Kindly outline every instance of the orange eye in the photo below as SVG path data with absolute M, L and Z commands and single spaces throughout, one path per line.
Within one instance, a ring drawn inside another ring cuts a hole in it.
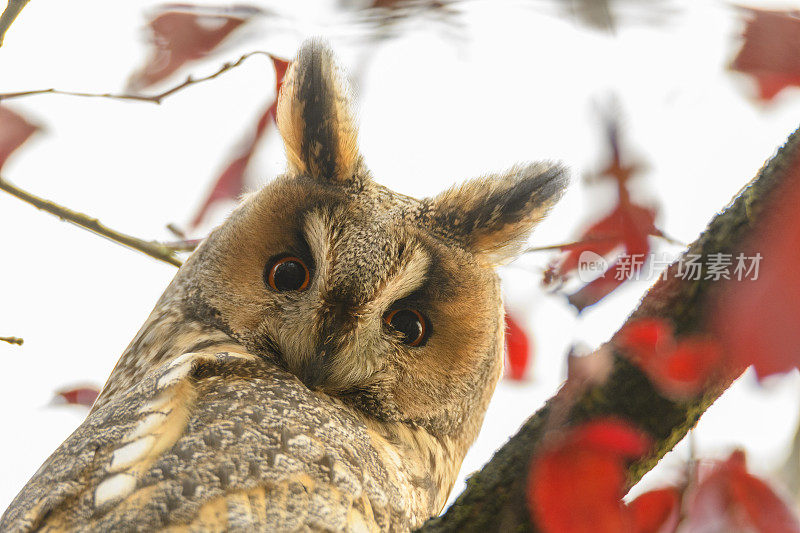
M 276 260 L 268 270 L 265 277 L 268 285 L 273 289 L 279 291 L 301 291 L 306 289 L 309 283 L 310 275 L 308 268 L 300 258 L 293 256 L 287 256 Z
M 427 340 L 428 334 L 428 330 L 427 321 L 420 312 L 412 309 L 400 309 L 387 312 L 382 319 L 389 327 L 403 335 L 402 342 L 410 346 L 419 346 Z

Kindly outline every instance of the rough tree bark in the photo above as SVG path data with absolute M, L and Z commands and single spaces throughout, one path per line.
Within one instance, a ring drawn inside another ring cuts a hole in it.
M 491 460 L 467 481 L 467 487 L 445 514 L 429 521 L 420 530 L 426 532 L 463 531 L 536 531 L 525 501 L 529 466 L 545 434 L 600 417 L 614 416 L 628 421 L 647 433 L 655 443 L 651 454 L 629 465 L 628 485 L 632 486 L 687 434 L 703 413 L 741 373 L 744 369 L 729 369 L 696 399 L 678 402 L 663 397 L 642 372 L 614 348 L 613 337 L 606 345 L 613 357 L 612 371 L 604 382 L 584 389 L 574 398 L 575 390 L 566 384 L 546 405 L 525 422 L 519 432 L 497 451 Z M 723 212 L 716 216 L 702 234 L 684 253 L 706 256 L 716 253 L 736 253 L 764 218 L 770 203 L 779 196 L 783 185 L 791 175 L 789 171 L 800 151 L 800 129 L 798 129 Z M 667 320 L 674 326 L 676 336 L 706 332 L 709 325 L 710 307 L 721 283 L 709 280 L 683 280 L 676 275 L 677 260 L 648 292 L 626 322 L 645 317 L 655 317 Z M 564 405 L 569 406 L 565 416 L 552 417 L 552 412 Z

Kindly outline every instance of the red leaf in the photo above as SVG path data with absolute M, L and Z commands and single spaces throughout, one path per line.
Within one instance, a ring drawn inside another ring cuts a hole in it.
M 528 504 L 540 529 L 546 533 L 553 532 L 563 533 L 598 532 L 615 533 L 628 530 L 629 518 L 621 499 L 624 494 L 626 476 L 625 463 L 646 453 L 651 443 L 647 437 L 623 422 L 611 419 L 590 422 L 574 429 L 556 442 L 548 444 L 538 454 L 532 463 L 528 483 Z
M 30 137 L 39 128 L 29 122 L 24 118 L 6 107 L 0 106 L 0 170 L 10 155 Z
M 603 532 L 616 533 L 625 530 L 625 515 L 620 499 L 625 476 L 617 460 L 595 451 L 578 451 L 567 453 L 551 453 L 544 456 L 538 461 L 531 481 L 535 484 L 531 497 L 531 504 L 536 510 L 542 531 L 557 533 Z
M 796 53 L 800 46 L 800 11 L 773 11 L 747 8 L 748 20 L 743 36 L 744 43 L 731 65 L 731 69 L 752 75 L 759 86 L 759 99 L 769 101 L 786 87 L 800 85 L 800 56 Z
M 622 458 L 633 460 L 645 454 L 651 444 L 649 438 L 641 432 L 633 428 L 629 424 L 616 419 L 610 418 L 588 422 L 580 426 L 572 432 L 571 440 L 573 444 L 583 447 L 589 448 Z
M 650 251 L 648 236 L 661 236 L 661 232 L 655 226 L 656 209 L 639 205 L 632 201 L 627 187 L 630 176 L 639 169 L 638 165 L 626 165 L 622 163 L 619 146 L 616 121 L 610 120 L 608 126 L 609 145 L 612 153 L 611 163 L 597 176 L 613 180 L 617 186 L 618 197 L 616 206 L 606 215 L 583 232 L 577 244 L 569 246 L 558 261 L 545 272 L 545 284 L 564 280 L 585 262 L 587 252 L 590 260 L 602 260 L 612 252 L 617 252 L 618 257 L 604 273 L 567 298 L 579 311 L 597 302 L 612 292 L 623 283 L 639 273 Z
M 93 387 L 79 387 L 77 388 L 64 389 L 56 392 L 56 397 L 64 401 L 68 404 L 81 405 L 91 408 L 100 391 Z
M 713 340 L 701 337 L 686 337 L 679 340 L 674 339 L 672 327 L 665 321 L 658 319 L 642 319 L 631 323 L 621 330 L 616 339 L 617 346 L 629 353 L 633 359 L 663 393 L 674 398 L 684 398 L 693 396 L 703 391 L 709 380 L 720 368 L 722 360 L 722 351 L 719 344 Z
M 733 254 L 733 264 L 737 264 L 737 257 L 751 258 L 764 257 L 758 261 L 752 260 L 747 264 L 756 266 L 749 276 L 733 276 L 719 288 L 719 297 L 707 314 L 711 319 L 711 327 L 722 344 L 731 369 L 742 369 L 752 364 L 759 378 L 788 371 L 800 365 L 800 330 L 795 321 L 800 309 L 800 276 L 797 269 L 800 264 L 800 212 L 797 207 L 800 203 L 800 152 L 786 155 L 791 162 L 787 169 L 783 187 L 772 194 L 773 200 L 765 209 L 764 214 L 749 242 L 743 247 L 743 251 Z
M 167 78 L 188 62 L 201 59 L 211 52 L 229 35 L 236 29 L 251 19 L 260 10 L 250 7 L 238 7 L 230 9 L 222 7 L 177 5 L 164 5 L 159 11 L 147 24 L 152 34 L 151 39 L 152 48 L 150 56 L 144 66 L 133 74 L 128 83 L 129 90 L 137 91 L 151 86 Z
M 643 318 L 631 323 L 621 331 L 618 343 L 633 352 L 635 356 L 645 359 L 651 357 L 654 353 L 673 350 L 674 346 L 673 330 L 670 324 L 663 319 L 649 318 Z
M 622 270 L 618 262 L 613 267 L 608 269 L 604 274 L 588 283 L 578 290 L 567 297 L 570 304 L 580 311 L 587 307 L 596 303 L 612 292 L 630 278 L 628 275 L 617 275 Z
M 271 56 L 276 75 L 276 83 L 275 98 L 266 110 L 260 117 L 255 129 L 254 133 L 250 134 L 239 153 L 218 177 L 211 191 L 201 207 L 190 223 L 190 228 L 195 228 L 201 223 L 211 206 L 221 200 L 234 199 L 240 196 L 244 191 L 244 185 L 245 171 L 259 141 L 262 137 L 268 125 L 275 122 L 277 110 L 277 99 L 289 62 L 276 57 Z
M 664 362 L 663 372 L 673 391 L 677 394 L 687 394 L 692 395 L 702 390 L 708 378 L 714 374 L 720 364 L 722 354 L 718 343 L 710 339 L 690 338 L 679 342 L 675 349 Z
M 687 518 L 681 529 L 687 533 L 710 531 L 755 531 L 767 533 L 800 533 L 800 523 L 794 511 L 763 481 L 747 472 L 744 453 L 736 450 L 726 461 L 716 463 L 701 479 L 688 504 Z
M 680 517 L 681 492 L 675 488 L 667 488 L 645 492 L 627 505 L 631 519 L 631 528 L 633 533 L 671 533 L 676 530 Z
M 531 349 L 528 337 L 525 332 L 510 315 L 506 314 L 505 318 L 506 322 L 506 330 L 505 341 L 506 345 L 507 369 L 506 375 L 509 379 L 516 380 L 522 380 L 525 376 L 531 356 Z

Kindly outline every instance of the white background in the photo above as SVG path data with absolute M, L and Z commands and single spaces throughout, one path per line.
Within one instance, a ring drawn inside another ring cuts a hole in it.
M 754 83 L 725 69 L 737 48 L 742 25 L 737 12 L 721 2 L 640 2 L 667 8 L 662 24 L 647 24 L 638 3 L 624 2 L 622 24 L 614 34 L 591 30 L 558 13 L 564 3 L 475 1 L 459 3 L 458 30 L 431 18 L 404 23 L 401 37 L 376 44 L 368 39 L 371 29 L 336 10 L 332 2 L 273 2 L 280 19 L 259 19 L 224 46 L 216 56 L 188 70 L 202 76 L 249 50 L 262 49 L 290 58 L 306 35 L 327 35 L 346 69 L 360 73 L 354 80 L 362 150 L 378 181 L 415 197 L 433 194 L 451 183 L 528 160 L 557 159 L 572 167 L 573 184 L 567 196 L 534 236 L 533 245 L 560 243 L 575 237 L 582 224 L 609 207 L 611 188 L 583 185 L 581 175 L 604 166 L 604 137 L 598 111 L 615 97 L 622 112 L 624 145 L 649 166 L 635 187 L 642 200 L 662 206 L 658 222 L 667 233 L 688 243 L 752 176 L 800 121 L 800 90 L 786 90 L 770 106 L 753 102 Z M 4 508 L 41 463 L 84 418 L 86 409 L 49 405 L 55 389 L 77 383 L 101 385 L 176 270 L 76 228 L 0 193 L 0 335 L 24 337 L 24 347 L 0 344 L 0 508 Z M 274 76 L 265 58 L 253 58 L 240 68 L 169 98 L 161 106 L 46 95 L 10 102 L 9 106 L 45 127 L 4 166 L 3 176 L 34 193 L 96 216 L 111 227 L 145 238 L 169 239 L 165 223 L 189 221 L 238 143 L 273 96 Z M 25 8 L 0 49 L 0 92 L 51 87 L 100 92 L 122 89 L 129 73 L 145 59 L 142 28 L 149 2 L 35 0 Z M 488 413 L 483 432 L 465 460 L 462 475 L 478 468 L 556 390 L 565 373 L 564 354 L 575 341 L 594 349 L 617 329 L 651 281 L 632 282 L 578 319 L 560 296 L 544 294 L 538 283 L 549 254 L 527 257 L 503 270 L 508 303 L 535 339 L 537 354 L 531 379 L 523 383 L 502 382 Z M 739 445 L 747 448 L 752 469 L 766 476 L 780 467 L 795 427 L 800 401 L 796 374 L 758 387 L 748 374 L 706 413 L 694 434 L 700 456 L 720 458 Z M 250 167 L 253 188 L 281 172 L 285 161 L 273 128 Z M 651 484 L 676 478 L 687 452 L 684 444 L 646 479 Z M 200 233 L 219 222 L 230 205 L 223 207 Z M 680 249 L 657 244 L 657 250 L 676 254 Z

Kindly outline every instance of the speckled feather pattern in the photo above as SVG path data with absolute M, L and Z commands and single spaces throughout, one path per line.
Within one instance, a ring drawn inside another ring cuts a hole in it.
M 364 423 L 346 407 L 311 393 L 294 377 L 255 357 L 245 354 L 221 353 L 217 354 L 190 354 L 150 375 L 141 384 L 93 413 L 87 421 L 53 454 L 14 501 L 0 524 L 1 531 L 60 530 L 103 531 L 152 530 L 180 524 L 193 531 L 290 531 L 306 529 L 348 531 L 401 530 L 425 517 L 414 516 L 404 487 L 374 444 Z M 185 430 L 146 468 L 138 468 L 149 456 L 143 448 L 131 457 L 126 469 L 113 472 L 114 456 L 127 445 L 166 432 L 158 422 L 137 433 L 143 422 L 155 416 L 165 423 L 172 409 L 185 408 Z M 108 481 L 119 475 L 132 477 L 134 483 L 109 486 Z M 181 372 L 177 378 L 169 378 L 177 367 Z

